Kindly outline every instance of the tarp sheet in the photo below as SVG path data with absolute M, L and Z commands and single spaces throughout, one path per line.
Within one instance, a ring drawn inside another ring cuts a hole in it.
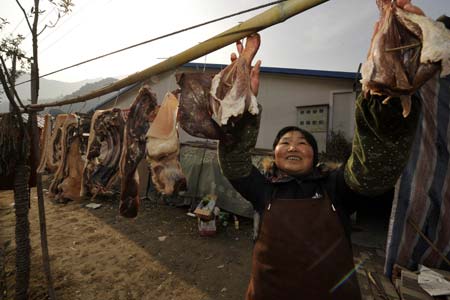
M 237 215 L 252 218 L 253 216 L 253 206 L 238 193 L 234 189 L 228 181 L 222 174 L 217 161 L 217 150 L 206 147 L 202 147 L 182 145 L 180 152 L 180 160 L 183 171 L 187 179 L 188 189 L 183 195 L 183 197 L 194 198 L 201 198 L 208 194 L 215 194 L 218 196 L 216 204 L 220 208 Z M 264 155 L 253 155 L 253 164 L 258 167 Z
M 436 246 L 443 255 L 450 259 L 450 161 L 449 157 L 450 149 L 450 77 L 440 79 L 436 77 L 423 86 L 420 91 L 423 100 L 421 117 L 409 161 L 397 185 L 393 205 L 389 229 L 387 246 L 385 272 L 390 277 L 392 273 L 392 268 L 395 263 L 415 271 L 420 264 L 431 267 L 450 270 L 450 266 L 432 248 L 426 240 L 419 235 L 414 225 Z

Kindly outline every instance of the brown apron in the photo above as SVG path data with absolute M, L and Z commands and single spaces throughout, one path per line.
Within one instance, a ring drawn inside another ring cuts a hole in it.
M 248 300 L 293 300 L 297 299 L 314 300 L 361 300 L 360 292 L 355 272 L 351 273 L 354 267 L 351 248 L 338 215 L 327 196 L 319 196 L 319 198 L 295 199 L 272 199 L 264 213 L 258 239 L 255 244 L 253 252 L 252 272 L 246 298 Z M 341 283 L 348 273 L 353 274 Z

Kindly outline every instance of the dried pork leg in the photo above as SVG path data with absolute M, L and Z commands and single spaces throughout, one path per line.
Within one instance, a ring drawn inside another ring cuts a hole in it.
M 152 180 L 157 190 L 161 193 L 166 195 L 170 195 L 177 191 L 186 190 L 186 179 L 182 171 L 179 159 L 179 141 L 177 127 L 177 121 L 178 99 L 171 93 L 167 93 L 151 126 L 147 133 L 147 159 L 151 166 L 152 176 Z
M 212 112 L 210 106 L 210 92 L 212 77 L 212 75 L 207 73 L 182 73 L 176 75 L 177 82 L 181 89 L 179 109 L 178 110 L 178 120 L 181 127 L 189 134 L 196 137 L 211 139 L 220 139 L 221 133 L 220 129 L 217 123 L 212 120 Z
M 145 154 L 146 139 L 146 134 L 149 127 L 149 120 L 153 112 L 157 106 L 156 96 L 153 94 L 148 86 L 144 86 L 140 90 L 135 100 L 131 106 L 125 126 L 123 138 L 123 146 L 119 164 L 120 168 L 121 186 L 121 195 L 119 211 L 122 216 L 131 218 L 137 216 L 139 205 L 139 186 L 138 181 L 137 166 Z
M 450 54 L 450 35 L 443 25 L 433 21 L 426 17 L 406 12 L 389 0 L 376 0 L 380 10 L 380 19 L 376 24 L 367 59 L 362 68 L 362 79 L 363 91 L 366 97 L 370 95 L 386 95 L 385 103 L 393 97 L 400 97 L 403 108 L 403 114 L 406 118 L 411 107 L 410 96 L 438 71 L 442 61 L 442 71 L 447 70 Z
M 228 124 L 230 118 L 237 120 L 247 111 L 254 115 L 259 113 L 256 97 L 251 90 L 251 82 L 250 77 L 252 61 L 260 45 L 260 37 L 257 33 L 247 38 L 245 47 L 239 57 L 213 78 L 211 86 L 211 106 L 213 113 L 213 118 L 220 126 Z

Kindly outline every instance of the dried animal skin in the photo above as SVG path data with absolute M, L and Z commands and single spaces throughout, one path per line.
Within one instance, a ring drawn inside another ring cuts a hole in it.
M 213 113 L 213 118 L 220 126 L 228 124 L 229 119 L 233 117 L 238 118 L 242 116 L 245 111 L 249 111 L 251 114 L 255 115 L 259 113 L 256 97 L 251 90 L 251 81 L 250 77 L 252 61 L 260 45 L 260 37 L 257 33 L 247 38 L 245 47 L 238 58 L 213 78 L 211 86 L 211 106 Z
M 177 82 L 181 89 L 179 109 L 178 110 L 178 120 L 181 127 L 189 134 L 196 137 L 211 139 L 220 139 L 221 133 L 219 126 L 212 118 L 212 111 L 210 107 L 210 91 L 212 78 L 211 74 L 205 73 L 182 73 L 176 75 Z
M 151 166 L 152 180 L 157 190 L 161 193 L 166 195 L 170 195 L 177 191 L 186 189 L 186 179 L 182 171 L 179 159 L 179 141 L 177 127 L 177 113 L 179 101 L 172 93 L 167 93 L 156 116 L 147 133 L 147 159 Z
M 138 164 L 145 154 L 145 135 L 149 127 L 149 121 L 153 112 L 157 106 L 156 96 L 153 94 L 148 86 L 144 86 L 140 90 L 135 100 L 131 106 L 124 130 L 122 152 L 119 162 L 121 182 L 121 191 L 119 213 L 125 217 L 132 218 L 137 216 L 139 205 L 139 185 L 137 169 Z
M 403 114 L 406 118 L 409 113 L 411 104 L 410 97 L 413 93 L 439 70 L 440 62 L 444 63 L 449 56 L 448 50 L 449 46 L 445 47 L 445 39 L 437 39 L 435 33 L 443 30 L 439 24 L 425 17 L 405 12 L 389 0 L 377 0 L 381 13 L 380 19 L 376 25 L 367 59 L 362 68 L 362 78 L 363 91 L 366 97 L 370 95 L 386 95 L 385 103 L 393 97 L 400 97 L 403 108 Z M 439 55 L 426 55 L 431 52 L 439 52 Z M 444 48 L 448 51 L 435 51 Z

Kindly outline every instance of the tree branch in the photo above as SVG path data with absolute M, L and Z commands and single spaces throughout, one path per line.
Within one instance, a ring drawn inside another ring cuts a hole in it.
M 31 33 L 33 33 L 32 27 L 28 19 L 28 16 L 25 10 L 21 4 L 19 0 L 16 0 L 16 2 L 22 11 L 25 17 L 25 19 L 29 28 Z
M 20 110 L 18 106 L 15 102 L 10 90 L 7 88 L 8 86 L 5 76 L 4 69 L 2 68 L 0 68 L 0 81 L 4 88 L 4 90 L 8 99 L 10 103 L 13 107 L 15 112 L 19 113 L 20 115 Z M 3 63 L 3 59 L 1 57 L 1 59 Z
M 46 28 L 50 27 L 51 28 L 55 26 L 49 26 L 46 24 L 42 30 L 38 33 L 37 32 L 37 36 L 38 36 L 43 33 Z
M 2 56 L 0 56 L 0 58 L 1 64 L 3 68 L 0 68 L 0 72 L 4 80 L 1 81 L 8 99 L 11 103 L 12 100 L 16 106 L 17 105 L 14 100 L 14 96 L 11 93 L 10 89 L 11 87 L 21 107 L 25 110 L 26 110 L 26 108 L 23 104 L 15 88 L 12 83 L 11 77 L 10 76 L 5 62 Z M 9 85 L 10 88 L 8 88 L 8 83 Z M 19 110 L 18 106 L 17 109 Z

